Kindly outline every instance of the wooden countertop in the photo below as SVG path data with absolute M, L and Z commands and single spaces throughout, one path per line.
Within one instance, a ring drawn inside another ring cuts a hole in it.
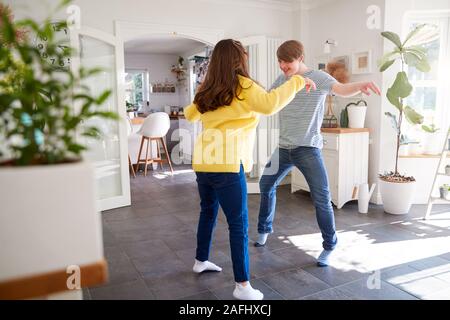
M 369 132 L 373 131 L 369 128 L 362 128 L 358 129 L 348 128 L 322 128 L 321 131 L 323 133 L 343 134 L 354 133 Z

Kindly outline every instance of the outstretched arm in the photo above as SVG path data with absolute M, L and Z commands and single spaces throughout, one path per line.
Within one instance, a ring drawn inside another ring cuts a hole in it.
M 344 84 L 337 82 L 332 87 L 332 92 L 337 95 L 343 97 L 349 97 L 361 93 L 365 94 L 369 96 L 371 95 L 370 91 L 372 91 L 379 96 L 381 94 L 380 90 L 377 85 L 373 82 L 357 82 Z

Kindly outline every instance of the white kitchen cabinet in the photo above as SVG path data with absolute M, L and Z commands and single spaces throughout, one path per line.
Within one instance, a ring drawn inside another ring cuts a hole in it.
M 322 129 L 324 141 L 324 145 L 322 153 L 328 175 L 332 201 L 335 206 L 340 210 L 347 201 L 355 200 L 355 190 L 360 184 L 368 182 L 369 137 L 370 129 L 358 129 L 334 128 L 332 129 Z M 292 171 L 291 186 L 291 192 L 293 193 L 299 190 L 309 191 L 308 185 L 302 173 L 296 168 Z

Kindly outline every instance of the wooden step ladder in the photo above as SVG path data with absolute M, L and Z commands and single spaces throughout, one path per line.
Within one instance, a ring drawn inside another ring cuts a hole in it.
M 446 137 L 442 151 L 439 163 L 435 174 L 433 184 L 430 193 L 427 209 L 424 220 L 428 220 L 431 216 L 432 206 L 435 204 L 446 204 L 446 203 L 450 204 L 450 200 L 446 199 L 441 199 L 443 198 L 433 196 L 433 194 L 436 189 L 440 184 L 439 181 L 440 181 L 439 177 L 446 176 L 450 179 L 450 174 L 445 174 L 445 166 L 447 162 L 447 157 L 450 153 L 450 147 L 449 143 L 450 135 L 450 129 L 448 129 Z

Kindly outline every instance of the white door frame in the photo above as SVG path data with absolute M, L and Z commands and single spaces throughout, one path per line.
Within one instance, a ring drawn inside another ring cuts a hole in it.
M 130 182 L 128 163 L 128 146 L 126 124 L 127 126 L 126 110 L 125 106 L 121 107 L 124 103 L 124 58 L 123 43 L 114 36 L 100 30 L 84 26 L 78 29 L 74 29 L 70 31 L 70 35 L 71 47 L 76 49 L 76 52 L 79 52 L 79 36 L 84 35 L 107 43 L 111 45 L 115 48 L 116 78 L 116 93 L 112 95 L 116 100 L 117 110 L 121 120 L 119 123 L 119 135 L 120 163 L 121 187 L 122 193 L 120 196 L 99 200 L 98 207 L 101 211 L 131 205 Z M 76 56 L 72 57 L 71 64 L 73 70 L 78 70 L 81 65 L 78 53 Z
M 175 25 L 158 24 L 154 23 L 138 22 L 119 20 L 115 20 L 115 34 L 119 42 L 123 43 L 127 41 L 148 36 L 167 35 L 195 40 L 210 45 L 214 46 L 218 41 L 222 39 L 224 35 L 224 31 L 219 29 L 206 28 Z

